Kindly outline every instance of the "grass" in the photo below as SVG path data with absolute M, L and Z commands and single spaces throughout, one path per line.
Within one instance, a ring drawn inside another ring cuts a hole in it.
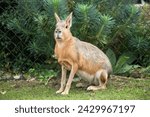
M 115 76 L 108 82 L 107 90 L 96 91 L 94 92 L 90 91 L 86 91 L 86 89 L 82 88 L 76 88 L 75 85 L 76 84 L 75 81 L 72 85 L 69 95 L 65 96 L 60 95 L 55 93 L 58 88 L 58 81 L 53 79 L 53 82 L 49 83 L 48 85 L 44 85 L 44 83 L 40 83 L 39 81 L 34 81 L 30 82 L 24 81 L 1 81 L 0 84 L 0 100 L 149 100 L 150 98 L 150 80 L 149 78 L 145 79 L 139 79 L 127 78 Z

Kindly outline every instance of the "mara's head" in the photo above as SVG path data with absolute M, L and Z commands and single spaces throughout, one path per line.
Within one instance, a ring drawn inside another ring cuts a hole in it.
M 56 23 L 56 27 L 54 32 L 54 36 L 56 40 L 66 40 L 70 38 L 71 35 L 72 37 L 70 30 L 70 28 L 72 24 L 72 11 L 70 14 L 66 19 L 67 20 L 61 20 L 57 14 L 55 12 Z

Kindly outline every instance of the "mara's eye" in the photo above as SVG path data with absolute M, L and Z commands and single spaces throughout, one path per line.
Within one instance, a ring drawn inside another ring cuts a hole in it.
M 68 26 L 65 27 L 68 28 Z

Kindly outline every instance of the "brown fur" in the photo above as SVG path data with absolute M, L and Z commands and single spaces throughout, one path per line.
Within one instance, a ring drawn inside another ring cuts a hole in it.
M 79 76 L 85 80 L 86 80 L 91 84 L 95 84 L 95 86 L 90 86 L 86 89 L 89 90 L 94 90 L 105 89 L 109 74 L 112 72 L 112 68 L 109 60 L 107 56 L 99 49 L 95 46 L 89 43 L 81 41 L 75 37 L 73 37 L 70 31 L 70 29 L 72 22 L 72 13 L 69 15 L 65 21 L 61 20 L 60 19 L 56 13 L 55 12 L 55 17 L 57 22 L 56 27 L 54 34 L 55 40 L 56 40 L 55 51 L 55 55 L 58 60 L 59 64 L 61 64 L 62 68 L 61 86 L 59 90 L 55 93 L 60 93 L 64 95 L 69 93 L 70 87 L 75 74 L 79 75 Z M 68 80 L 66 84 L 66 76 L 67 70 L 71 71 Z

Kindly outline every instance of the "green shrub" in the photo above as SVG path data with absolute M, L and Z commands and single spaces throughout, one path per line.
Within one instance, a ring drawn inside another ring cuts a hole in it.
M 137 64 L 146 67 L 150 65 L 150 51 L 148 51 L 150 48 L 150 23 L 145 13 L 149 13 L 149 7 L 142 9 L 137 7 L 132 4 L 133 0 L 112 0 L 114 1 L 106 0 L 75 0 L 77 1 L 69 0 L 4 0 L 0 4 L 3 4 L 0 19 L 1 32 L 0 35 L 0 63 L 1 67 L 7 67 L 8 69 L 25 70 L 31 69 L 33 65 L 39 63 L 43 63 L 50 59 L 52 66 L 56 65 L 56 61 L 52 58 L 55 41 L 54 40 L 53 33 L 55 26 L 54 12 L 58 13 L 63 20 L 69 13 L 69 12 L 73 11 L 73 25 L 71 29 L 74 36 L 75 36 L 82 40 L 92 43 L 100 48 L 105 51 L 110 47 L 115 54 L 117 63 L 115 69 L 116 72 L 121 63 L 125 63 L 128 59 L 121 53 L 130 53 L 135 56 L 134 61 L 130 62 L 130 65 L 135 65 Z M 121 60 L 125 61 L 120 63 Z M 56 69 L 55 67 L 51 69 Z
M 110 49 L 109 48 L 106 52 L 106 55 L 110 58 L 110 62 L 111 62 L 113 70 L 113 74 L 116 74 L 121 75 L 119 74 L 129 75 L 129 74 L 131 70 L 136 68 L 140 66 L 137 65 L 131 65 L 132 62 L 135 61 L 136 57 L 131 53 L 127 52 L 129 53 L 124 53 L 120 56 L 119 56 L 117 60 L 115 53 Z

